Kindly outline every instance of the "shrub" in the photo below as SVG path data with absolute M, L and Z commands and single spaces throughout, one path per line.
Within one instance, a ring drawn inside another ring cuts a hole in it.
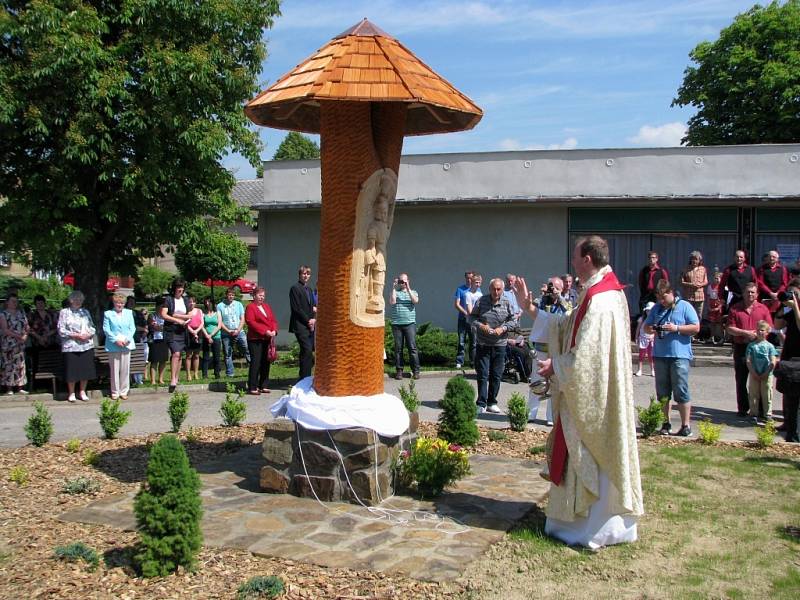
M 457 376 L 450 379 L 446 385 L 445 393 L 439 405 L 442 410 L 438 420 L 438 435 L 450 442 L 466 446 L 474 446 L 480 438 L 477 425 L 475 421 L 476 410 L 475 397 L 475 391 L 467 380 L 461 376 Z
M 189 405 L 189 397 L 187 393 L 181 392 L 175 392 L 170 399 L 168 407 L 168 412 L 172 425 L 172 432 L 177 433 L 180 429 L 181 425 L 187 416 Z
M 54 556 L 62 560 L 74 562 L 81 560 L 85 561 L 89 566 L 89 571 L 93 571 L 99 566 L 99 555 L 95 550 L 81 542 L 74 542 L 65 546 L 57 546 L 54 550 Z
M 195 443 L 199 440 L 199 436 L 198 436 L 194 427 L 190 427 L 187 433 L 186 434 L 186 442 L 189 443 Z
M 80 476 L 74 478 L 66 479 L 62 486 L 62 493 L 73 495 L 94 493 L 100 489 L 100 484 L 91 478 Z
M 222 404 L 219 412 L 223 420 L 223 426 L 228 427 L 240 426 L 246 417 L 247 409 L 246 403 L 242 400 L 243 392 L 239 390 L 229 383 L 227 386 L 226 396 Z
M 131 411 L 124 411 L 120 409 L 120 399 L 113 400 L 109 398 L 105 398 L 101 401 L 100 410 L 98 414 L 101 427 L 105 435 L 106 439 L 114 439 L 117 435 L 119 431 L 127 422 L 131 414 Z
M 642 437 L 647 438 L 657 432 L 664 421 L 663 408 L 668 401 L 668 397 L 656 400 L 655 396 L 651 396 L 649 406 L 645 408 L 640 407 L 636 407 L 637 414 L 641 429 Z
M 458 340 L 457 333 L 448 333 L 437 327 L 432 326 L 430 321 L 417 326 L 416 333 L 416 341 L 421 363 L 429 366 L 446 365 L 451 363 L 456 355 Z M 390 322 L 386 321 L 385 327 L 384 344 L 388 360 L 393 359 L 394 343 Z M 404 348 L 404 355 L 408 365 L 408 353 Z
M 76 453 L 80 450 L 81 441 L 76 438 L 72 438 L 65 444 L 65 448 L 68 452 L 72 453 Z
M 545 453 L 547 449 L 545 444 L 540 444 L 542 445 L 537 445 L 529 447 L 527 450 L 528 453 L 533 455 L 534 454 L 538 454 Z
M 35 446 L 40 447 L 46 444 L 51 438 L 53 431 L 52 417 L 50 413 L 44 406 L 41 401 L 34 402 L 34 412 L 29 418 L 24 428 L 27 439 Z
M 701 421 L 698 426 L 699 428 L 699 439 L 701 443 L 709 445 L 715 444 L 721 439 L 722 425 L 713 424 L 707 417 Z
M 508 434 L 500 430 L 490 429 L 487 434 L 488 440 L 494 442 L 503 441 L 508 439 Z
M 62 301 L 66 299 L 71 290 L 68 286 L 62 285 L 56 277 L 52 276 L 47 279 L 26 278 L 22 280 L 23 284 L 18 291 L 20 301 L 26 306 L 34 306 L 33 298 L 39 294 L 43 295 L 46 299 L 46 304 L 49 309 L 60 309 Z
M 399 389 L 399 394 L 404 405 L 408 412 L 413 413 L 419 408 L 420 403 L 417 391 L 416 392 L 415 381 L 411 379 L 407 387 L 403 384 Z
M 276 362 L 282 366 L 291 367 L 299 367 L 299 358 L 300 348 L 298 343 L 294 341 L 290 346 L 287 352 L 281 352 Z
M 518 392 L 514 392 L 511 396 L 508 402 L 508 407 L 507 414 L 509 418 L 510 425 L 512 430 L 519 432 L 525 431 L 527 425 L 530 412 L 529 411 L 527 400 Z
M 208 296 L 211 296 L 211 287 L 195 281 L 190 283 L 187 287 L 185 294 L 186 296 L 190 295 L 197 299 L 202 299 Z M 216 287 L 217 294 L 219 294 L 220 288 Z
M 190 465 L 184 447 L 174 435 L 165 435 L 152 446 L 146 470 L 146 480 L 134 499 L 134 508 L 140 540 L 135 559 L 145 577 L 165 576 L 182 566 L 188 569 L 193 568 L 202 542 L 200 523 L 202 508 L 200 496 L 200 481 L 196 472 Z
M 9 480 L 14 483 L 21 487 L 26 485 L 29 481 L 29 473 L 27 469 L 23 466 L 15 466 L 11 468 L 9 475 Z
M 776 427 L 773 421 L 768 421 L 762 426 L 758 426 L 754 428 L 756 437 L 756 440 L 759 447 L 764 448 L 768 447 L 774 444 L 774 439 L 777 432 Z
M 164 294 L 174 278 L 174 275 L 166 271 L 160 269 L 154 266 L 142 266 L 138 273 L 137 280 L 134 290 L 136 296 L 149 298 Z
M 278 576 L 256 576 L 251 578 L 246 582 L 238 587 L 237 600 L 250 600 L 260 598 L 274 599 L 283 594 L 285 590 L 283 581 Z
M 90 448 L 85 451 L 82 461 L 84 465 L 89 466 L 95 466 L 99 463 L 100 457 L 99 453 L 93 449 Z
M 439 438 L 419 437 L 411 452 L 405 451 L 400 452 L 395 468 L 399 482 L 406 487 L 415 486 L 421 497 L 435 497 L 442 493 L 443 489 L 459 480 L 470 473 L 470 466 L 467 452 L 460 446 Z

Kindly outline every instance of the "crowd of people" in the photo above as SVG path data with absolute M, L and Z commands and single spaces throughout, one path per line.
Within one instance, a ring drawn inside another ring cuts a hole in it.
M 236 346 L 240 347 L 249 366 L 248 391 L 254 395 L 270 392 L 268 385 L 270 364 L 277 356 L 275 342 L 278 326 L 263 287 L 256 288 L 247 309 L 236 299 L 234 289 L 228 289 L 223 300 L 216 304 L 211 297 L 204 298 L 201 305 L 186 290 L 186 282 L 176 277 L 166 296 L 157 299 L 152 314 L 145 307 L 137 311 L 135 297 L 115 293 L 110 300 L 110 308 L 103 313 L 102 327 L 98 330 L 90 312 L 83 307 L 84 294 L 77 290 L 70 293 L 59 312 L 48 310 L 44 296 L 34 297 L 34 307 L 27 313 L 21 308 L 17 293 L 10 293 L 0 314 L 0 384 L 5 395 L 28 395 L 26 385 L 34 381 L 43 351 L 59 351 L 63 358 L 63 370 L 68 402 L 88 401 L 87 384 L 97 378 L 95 350 L 101 347 L 108 355 L 110 395 L 112 399 L 126 400 L 132 383 L 137 384 L 167 385 L 164 379 L 166 367 L 170 366 L 169 393 L 174 392 L 178 384 L 181 368 L 185 368 L 187 381 L 196 380 L 207 377 L 211 368 L 216 379 L 221 376 L 221 364 L 224 359 L 227 377 L 234 376 L 233 352 Z M 131 354 L 139 348 L 144 353 L 145 372 L 131 373 Z

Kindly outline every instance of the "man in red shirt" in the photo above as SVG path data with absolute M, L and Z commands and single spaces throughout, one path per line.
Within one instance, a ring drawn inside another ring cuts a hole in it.
M 724 299 L 725 303 L 728 308 L 742 300 L 744 287 L 748 283 L 756 283 L 757 277 L 755 268 L 748 264 L 746 258 L 746 253 L 742 250 L 735 251 L 734 263 L 725 268 L 720 285 L 719 289 L 724 290 L 731 297 L 728 303 L 728 295 Z
M 757 322 L 761 320 L 767 321 L 773 327 L 773 321 L 769 309 L 763 304 L 757 300 L 757 283 L 749 282 L 743 285 L 742 300 L 731 306 L 729 311 L 727 332 L 733 336 L 733 353 L 736 385 L 737 413 L 739 417 L 746 417 L 749 409 L 749 402 L 747 390 L 748 370 L 746 362 L 746 349 L 748 344 L 756 339 Z
M 661 279 L 669 281 L 669 275 L 666 269 L 660 266 L 658 253 L 652 250 L 648 253 L 648 263 L 641 269 L 638 279 L 639 293 L 640 291 L 639 307 L 640 313 L 648 302 L 656 302 L 656 286 Z
M 775 250 L 770 250 L 766 256 L 766 260 L 762 266 L 757 269 L 757 279 L 759 294 L 759 300 L 766 304 L 770 310 L 774 311 L 778 309 L 781 305 L 778 299 L 778 294 L 786 290 L 789 279 L 789 273 L 787 268 L 779 262 L 779 253 Z

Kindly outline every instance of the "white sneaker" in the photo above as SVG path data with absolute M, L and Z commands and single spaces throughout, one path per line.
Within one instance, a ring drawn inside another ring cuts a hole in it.
M 76 401 L 76 397 L 74 393 L 73 394 L 69 394 L 67 401 L 71 403 L 75 403 Z
M 483 414 L 487 411 L 486 407 L 478 405 L 476 407 L 476 414 Z
M 455 368 L 458 369 L 462 369 L 463 367 L 464 366 L 460 363 L 456 363 Z
M 551 427 L 553 426 L 553 422 L 548 420 L 547 422 L 546 420 L 546 425 Z
M 83 390 L 80 394 L 80 400 L 86 402 L 87 402 L 90 400 L 86 393 Z
M 13 390 L 9 390 L 5 392 L 5 395 L 12 396 L 14 395 L 14 391 Z
M 642 373 L 641 369 L 634 373 L 634 376 L 639 377 L 643 376 L 642 375 Z
M 493 404 L 486 407 L 486 412 L 494 414 L 501 414 L 501 410 L 497 404 Z

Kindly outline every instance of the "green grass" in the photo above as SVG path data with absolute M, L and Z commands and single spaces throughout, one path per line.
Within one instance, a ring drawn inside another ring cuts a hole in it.
M 797 559 L 800 535 L 800 460 L 746 450 L 696 444 L 683 444 L 677 447 L 641 445 L 640 454 L 646 514 L 639 521 L 639 542 L 609 547 L 597 553 L 571 549 L 543 534 L 544 517 L 541 512 L 507 535 L 509 540 L 490 575 L 463 597 L 493 597 L 491 589 L 527 589 L 532 572 L 543 597 L 604 598 L 608 597 L 675 598 L 751 598 L 792 599 L 800 597 L 800 570 Z

